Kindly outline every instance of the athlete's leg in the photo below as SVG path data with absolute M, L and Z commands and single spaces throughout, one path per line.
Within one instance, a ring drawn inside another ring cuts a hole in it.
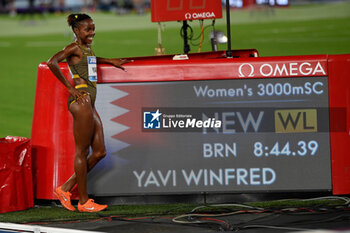
M 91 155 L 88 157 L 87 164 L 87 172 L 89 172 L 101 159 L 105 157 L 106 153 L 104 141 L 104 137 L 103 130 L 102 122 L 95 108 L 93 110 L 94 127 L 94 131 L 92 143 L 91 142 L 92 151 Z M 73 188 L 77 181 L 76 180 L 76 174 L 74 173 L 66 182 L 63 186 L 62 184 L 62 189 L 66 191 L 70 191 Z
M 76 183 L 78 184 L 79 200 L 80 203 L 83 204 L 88 200 L 88 195 L 86 186 L 87 166 L 87 159 L 91 142 L 93 137 L 94 129 L 94 118 L 93 109 L 90 103 L 90 96 L 83 96 L 84 103 L 80 102 L 75 102 L 70 105 L 70 111 L 73 116 L 73 129 L 76 149 L 76 153 L 74 161 L 74 168 L 76 176 Z
M 93 140 L 91 144 L 92 150 L 92 152 L 88 159 L 88 171 L 89 171 L 102 159 L 106 156 L 106 152 L 104 139 L 103 126 L 100 117 L 95 108 L 93 109 L 94 125 L 94 131 Z

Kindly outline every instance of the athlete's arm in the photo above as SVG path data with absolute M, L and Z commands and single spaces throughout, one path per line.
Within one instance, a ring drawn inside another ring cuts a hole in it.
M 65 59 L 71 56 L 76 55 L 77 55 L 78 47 L 77 45 L 73 43 L 73 44 L 69 45 L 51 57 L 47 62 L 48 67 L 49 67 L 52 72 L 57 78 L 67 89 L 73 97 L 77 100 L 79 100 L 83 95 L 83 93 L 74 88 L 72 85 L 63 74 L 60 68 L 59 67 L 59 62 L 61 62 Z
M 100 64 L 109 64 L 114 66 L 125 71 L 125 69 L 122 65 L 130 62 L 134 62 L 131 60 L 126 59 L 112 58 L 105 58 L 97 57 L 97 63 Z

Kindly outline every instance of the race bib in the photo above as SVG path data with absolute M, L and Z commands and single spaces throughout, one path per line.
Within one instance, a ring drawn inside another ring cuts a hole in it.
M 95 56 L 89 56 L 87 57 L 88 61 L 88 70 L 89 80 L 92 82 L 97 82 L 97 60 Z

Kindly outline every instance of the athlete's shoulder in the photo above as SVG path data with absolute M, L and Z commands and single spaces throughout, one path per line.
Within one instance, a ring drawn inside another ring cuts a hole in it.
M 79 54 L 80 52 L 80 51 L 79 47 L 77 43 L 74 42 L 70 44 L 65 47 L 64 47 L 63 51 L 66 51 L 64 52 L 70 55 Z
M 76 42 L 72 42 L 72 43 L 64 47 L 64 50 L 68 50 L 77 49 L 79 48 L 78 44 Z

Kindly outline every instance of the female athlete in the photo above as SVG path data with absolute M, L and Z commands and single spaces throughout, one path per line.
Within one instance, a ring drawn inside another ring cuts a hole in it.
M 87 14 L 70 14 L 67 19 L 69 25 L 75 34 L 76 40 L 54 55 L 48 60 L 47 65 L 60 82 L 62 82 L 70 94 L 68 101 L 68 108 L 73 117 L 73 128 L 76 150 L 74 162 L 74 169 L 75 173 L 62 185 L 55 189 L 54 193 L 59 199 L 62 205 L 67 209 L 71 211 L 75 211 L 75 207 L 71 204 L 70 198 L 72 189 L 77 183 L 79 196 L 78 211 L 83 212 L 97 212 L 106 209 L 108 205 L 100 205 L 95 203 L 93 199 L 89 199 L 87 191 L 87 174 L 106 154 L 102 123 L 94 105 L 96 96 L 96 87 L 97 75 L 96 64 L 103 63 L 112 65 L 123 70 L 126 70 L 121 66 L 130 60 L 112 58 L 112 59 L 97 57 L 91 49 L 91 45 L 95 34 L 95 26 L 93 20 Z M 70 83 L 60 70 L 58 63 L 66 59 L 69 66 L 74 82 L 74 86 Z M 91 146 L 92 152 L 89 157 L 89 149 Z

